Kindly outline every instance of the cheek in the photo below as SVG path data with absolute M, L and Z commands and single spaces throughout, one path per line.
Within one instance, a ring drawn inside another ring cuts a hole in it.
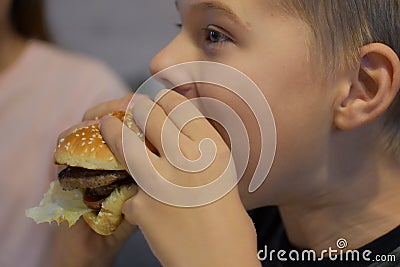
M 242 64 L 243 71 L 258 85 L 268 101 L 274 115 L 277 131 L 278 146 L 277 157 L 282 154 L 287 157 L 305 149 L 318 145 L 322 142 L 331 128 L 332 118 L 331 109 L 332 92 L 317 80 L 314 64 L 309 58 L 309 51 L 305 41 L 307 34 L 294 26 L 281 31 L 275 31 L 272 36 L 266 37 L 253 52 L 248 55 L 246 63 Z
M 271 57 L 267 62 L 253 61 L 245 71 L 260 88 L 268 101 L 273 113 L 276 125 L 277 135 L 277 148 L 274 163 L 267 180 L 266 186 L 253 195 L 252 199 L 264 204 L 266 196 L 273 200 L 274 205 L 281 198 L 297 194 L 296 190 L 313 186 L 307 179 L 326 155 L 325 151 L 328 137 L 332 127 L 332 113 L 331 106 L 333 95 L 333 90 L 324 86 L 311 76 L 314 72 L 312 66 L 306 59 L 293 56 L 297 60 L 286 60 L 284 56 L 278 57 Z M 243 179 L 241 185 L 241 191 L 247 190 L 249 179 Z M 255 147 L 260 143 L 255 139 Z M 247 196 L 246 192 L 241 194 Z
M 262 90 L 268 100 L 274 115 L 277 132 L 277 160 L 281 157 L 287 162 L 288 168 L 290 165 L 304 164 L 304 161 L 313 161 L 321 153 L 302 153 L 305 151 L 311 151 L 321 147 L 331 128 L 331 113 L 328 94 L 324 91 L 328 89 L 320 86 L 307 74 L 309 72 L 292 67 L 286 69 L 284 73 L 274 70 L 269 75 L 265 75 L 262 82 L 263 86 Z M 293 158 L 297 155 L 302 155 L 297 159 Z M 274 79 L 268 79 L 268 77 L 274 77 Z M 292 158 L 293 160 L 287 161 Z

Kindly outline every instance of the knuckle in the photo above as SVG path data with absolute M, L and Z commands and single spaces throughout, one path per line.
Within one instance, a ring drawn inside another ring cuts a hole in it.
M 83 116 L 82 121 L 90 120 L 93 116 L 93 109 L 95 108 L 91 108 L 89 109 L 85 112 Z
M 161 89 L 156 95 L 154 99 L 156 103 L 157 102 L 161 101 L 169 94 L 170 90 L 166 89 Z

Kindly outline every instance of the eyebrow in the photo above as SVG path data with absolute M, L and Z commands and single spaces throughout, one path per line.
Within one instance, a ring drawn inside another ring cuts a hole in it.
M 212 10 L 219 11 L 224 13 L 231 19 L 235 22 L 245 27 L 245 25 L 242 21 L 237 15 L 230 7 L 223 3 L 218 1 L 206 1 L 208 2 L 204 2 L 196 3 L 191 5 L 191 8 L 196 9 Z M 175 0 L 175 5 L 177 9 L 178 11 L 179 9 L 179 5 L 178 0 Z

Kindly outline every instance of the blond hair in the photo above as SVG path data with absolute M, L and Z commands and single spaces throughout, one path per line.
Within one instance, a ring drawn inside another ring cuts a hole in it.
M 325 72 L 335 73 L 339 70 L 349 67 L 355 67 L 360 62 L 359 49 L 366 44 L 378 42 L 390 46 L 400 57 L 400 0 L 279 0 L 279 4 L 285 11 L 298 17 L 308 24 L 313 34 L 313 39 L 314 45 L 321 56 L 318 60 L 323 64 Z M 400 156 L 400 92 L 384 115 L 384 141 L 387 148 Z

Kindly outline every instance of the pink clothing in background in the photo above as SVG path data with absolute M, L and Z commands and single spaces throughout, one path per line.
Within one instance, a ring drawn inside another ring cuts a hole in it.
M 56 166 L 52 164 L 57 135 L 66 128 L 80 122 L 85 110 L 100 102 L 121 97 L 128 93 L 126 86 L 106 67 L 101 63 L 38 41 L 30 41 L 25 50 L 11 68 L 0 74 L 0 177 L 0 266 L 42 266 L 51 242 L 51 232 L 53 227 L 47 224 L 37 225 L 32 219 L 25 217 L 25 209 L 38 205 L 44 193 L 48 190 L 50 181 L 56 178 Z

